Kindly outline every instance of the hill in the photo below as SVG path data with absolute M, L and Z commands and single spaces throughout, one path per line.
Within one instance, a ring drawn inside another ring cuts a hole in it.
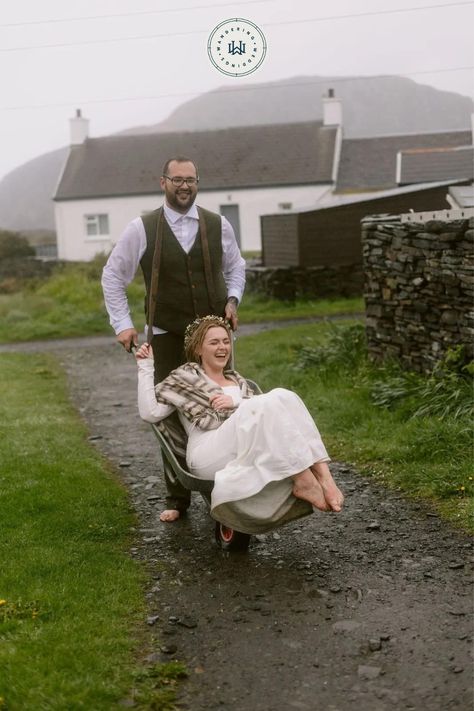
M 43 154 L 23 164 L 6 175 L 0 183 L 0 227 L 11 230 L 55 230 L 52 196 L 58 180 L 60 172 L 68 154 L 69 147 L 65 147 Z
M 120 133 L 131 134 L 180 130 L 203 130 L 236 126 L 295 122 L 322 119 L 322 98 L 329 88 L 333 88 L 337 97 L 342 100 L 343 110 L 344 136 L 349 138 L 416 133 L 425 133 L 469 128 L 473 104 L 471 99 L 452 92 L 441 91 L 403 77 L 314 77 L 300 77 L 268 83 L 249 85 L 242 85 L 237 89 L 222 87 L 188 101 L 178 107 L 162 123 L 132 128 Z

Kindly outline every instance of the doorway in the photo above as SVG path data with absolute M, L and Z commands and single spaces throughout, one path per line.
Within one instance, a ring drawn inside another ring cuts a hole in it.
M 241 243 L 240 227 L 239 210 L 239 204 L 227 204 L 225 205 L 220 205 L 219 209 L 221 215 L 225 217 L 229 222 L 233 228 L 238 246 L 240 249 Z

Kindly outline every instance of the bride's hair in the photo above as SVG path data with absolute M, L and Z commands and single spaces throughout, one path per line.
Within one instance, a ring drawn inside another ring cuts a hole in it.
M 209 315 L 195 320 L 186 328 L 184 339 L 185 356 L 187 361 L 199 362 L 199 358 L 197 352 L 201 347 L 208 330 L 213 327 L 221 327 L 226 330 L 230 339 L 232 338 L 230 327 L 224 319 L 218 316 Z

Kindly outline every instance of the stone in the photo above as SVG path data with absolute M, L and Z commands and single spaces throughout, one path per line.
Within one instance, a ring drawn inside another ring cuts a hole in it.
M 149 664 L 153 664 L 159 662 L 161 658 L 159 654 L 154 652 L 155 653 L 152 653 L 145 658 L 145 661 L 149 663 Z
M 358 676 L 363 679 L 370 680 L 376 679 L 381 673 L 381 669 L 382 668 L 368 665 L 359 665 L 358 670 Z
M 373 522 L 372 522 L 366 526 L 366 530 L 371 531 L 375 531 L 380 530 L 381 526 L 381 525 L 379 522 L 375 521 Z
M 187 616 L 184 617 L 177 620 L 177 624 L 188 629 L 193 629 L 197 627 L 198 623 L 194 618 Z
M 362 624 L 354 620 L 339 620 L 332 625 L 332 628 L 335 633 L 351 633 L 358 629 Z
M 441 233 L 445 227 L 446 223 L 440 220 L 428 220 L 425 224 L 425 229 L 427 233 Z M 432 234 L 428 234 L 429 237 L 432 237 Z
M 164 654 L 171 655 L 171 654 L 175 654 L 177 650 L 177 645 L 173 644 L 169 644 L 171 645 L 163 645 L 160 647 L 160 651 Z
M 153 626 L 159 619 L 159 616 L 157 615 L 152 615 L 147 618 L 147 623 L 149 626 Z
M 380 650 L 382 646 L 381 642 L 381 638 L 371 638 L 369 641 L 369 647 L 370 651 L 378 651 Z

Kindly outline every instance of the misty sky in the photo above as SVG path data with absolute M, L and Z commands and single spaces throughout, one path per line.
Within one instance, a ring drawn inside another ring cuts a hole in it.
M 266 0 L 229 3 L 225 0 L 98 0 L 77 0 L 73 3 L 62 0 L 17 0 L 13 3 L 2 3 L 0 13 L 0 117 L 1 125 L 0 176 L 33 157 L 69 143 L 68 119 L 78 106 L 91 121 L 91 136 L 99 136 L 133 126 L 159 122 L 177 106 L 196 95 L 221 86 L 231 87 L 304 75 L 355 75 L 400 74 L 441 89 L 473 96 L 474 34 L 474 3 L 428 0 L 361 0 L 356 3 L 350 0 Z M 256 23 L 265 34 L 268 46 L 266 59 L 256 73 L 243 78 L 226 77 L 211 65 L 207 55 L 207 39 L 214 26 L 231 17 L 242 17 Z

